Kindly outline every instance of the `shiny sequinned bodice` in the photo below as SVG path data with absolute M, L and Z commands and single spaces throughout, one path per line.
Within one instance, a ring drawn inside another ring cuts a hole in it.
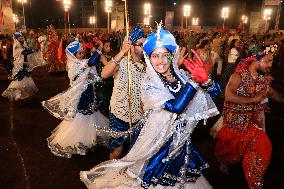
M 225 101 L 224 107 L 223 111 L 224 123 L 227 127 L 234 127 L 236 128 L 245 129 L 248 124 L 252 124 L 260 128 L 264 127 L 263 113 L 265 106 L 264 104 L 260 103 L 238 104 L 227 101 Z M 245 97 L 254 97 L 259 94 L 267 91 L 269 86 L 269 82 L 264 75 L 259 75 L 258 77 L 254 77 L 246 68 L 239 73 L 241 77 L 241 83 L 237 89 L 237 95 Z
M 127 62 L 127 58 L 123 58 L 120 63 L 120 67 L 118 71 L 118 73 L 114 79 L 114 86 L 110 104 L 111 113 L 112 113 L 117 117 L 125 122 L 129 122 L 129 118 L 128 89 L 128 85 Z M 144 65 L 140 63 L 132 63 L 130 64 L 131 76 L 131 82 L 132 80 L 131 87 L 132 93 L 131 98 L 132 96 L 131 102 L 132 118 L 133 122 L 136 122 L 140 120 L 143 114 L 142 108 L 141 97 L 141 85 L 145 72 Z
M 259 75 L 258 77 L 254 78 L 251 73 L 247 70 L 245 70 L 240 73 L 242 80 L 241 84 L 240 85 L 237 90 L 237 94 L 241 96 L 251 97 L 255 97 L 258 94 L 262 92 L 264 92 L 268 89 L 268 85 L 269 83 L 265 76 L 263 75 Z

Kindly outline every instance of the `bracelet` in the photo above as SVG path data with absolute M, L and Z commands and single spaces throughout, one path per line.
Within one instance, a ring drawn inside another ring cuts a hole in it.
M 112 57 L 111 61 L 118 65 L 119 65 L 119 62 L 117 61 L 113 58 Z
M 102 50 L 101 52 L 98 48 L 96 51 L 101 55 L 102 54 Z
M 208 81 L 207 81 L 203 84 L 201 84 L 201 86 L 206 87 L 210 86 L 211 84 L 212 86 L 212 81 L 209 77 Z

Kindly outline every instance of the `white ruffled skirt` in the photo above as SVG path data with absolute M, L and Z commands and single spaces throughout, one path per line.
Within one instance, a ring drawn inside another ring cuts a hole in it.
M 93 148 L 97 143 L 97 134 L 96 129 L 99 127 L 108 127 L 109 123 L 108 119 L 99 112 L 97 111 L 90 115 L 84 115 L 78 112 L 73 119 L 69 120 L 63 120 L 53 132 L 53 134 L 47 139 L 49 148 L 54 155 L 61 157 L 70 158 L 74 154 L 85 155 L 87 150 Z M 104 138 L 99 141 L 108 141 Z M 105 137 L 105 136 L 100 135 L 100 137 Z
M 46 63 L 44 59 L 43 54 L 41 51 L 36 51 L 38 52 L 35 52 L 31 54 L 29 54 L 27 58 L 29 63 L 29 69 L 33 70 L 34 69 L 38 67 L 45 66 L 46 64 Z
M 21 81 L 16 80 L 11 82 L 8 87 L 2 94 L 3 97 L 7 97 L 11 100 L 20 100 L 28 98 L 32 96 L 37 92 L 38 92 L 38 89 L 35 84 L 31 76 L 27 77 L 26 75 Z
M 96 177 L 95 182 L 90 182 L 90 178 L 87 178 L 87 172 L 81 171 L 80 174 L 80 179 L 84 182 L 88 189 L 143 189 L 143 188 L 138 180 L 139 179 L 132 178 L 125 173 L 122 174 L 116 171 L 110 172 L 105 175 L 98 177 Z M 202 174 L 197 180 L 196 182 L 187 182 L 183 185 L 179 183 L 174 186 L 165 186 L 159 185 L 155 186 L 151 185 L 149 189 L 211 189 L 213 188 Z

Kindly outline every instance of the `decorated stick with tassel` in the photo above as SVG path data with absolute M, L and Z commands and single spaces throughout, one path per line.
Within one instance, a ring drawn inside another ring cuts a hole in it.
M 128 72 L 127 70 L 128 74 L 128 97 L 129 113 L 129 127 L 132 128 L 132 101 L 131 103 L 132 95 L 131 85 L 132 81 L 131 76 L 130 58 L 131 54 L 129 50 L 127 57 L 127 62 L 128 68 L 127 66 Z M 126 36 L 129 41 L 129 22 L 128 13 L 127 0 L 123 0 L 125 3 L 125 12 L 126 28 Z

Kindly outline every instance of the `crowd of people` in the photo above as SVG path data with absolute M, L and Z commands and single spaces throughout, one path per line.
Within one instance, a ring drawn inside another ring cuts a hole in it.
M 198 123 L 219 114 L 220 118 L 211 129 L 211 134 L 216 140 L 215 154 L 220 164 L 220 171 L 227 174 L 231 164 L 241 162 L 245 178 L 250 189 L 263 189 L 264 176 L 270 162 L 272 150 L 271 143 L 265 132 L 265 114 L 269 98 L 284 103 L 283 89 L 284 79 L 282 72 L 284 68 L 284 33 L 256 34 L 237 32 L 227 32 L 211 30 L 198 33 L 193 31 L 168 31 L 160 24 L 152 31 L 139 26 L 133 28 L 127 37 L 125 30 L 109 33 L 101 31 L 66 34 L 61 34 L 52 26 L 43 31 L 29 31 L 26 35 L 18 31 L 11 36 L 0 34 L 0 60 L 11 82 L 2 95 L 12 100 L 26 100 L 38 91 L 30 73 L 38 66 L 44 66 L 49 73 L 60 72 L 67 72 L 69 80 L 69 88 L 61 93 L 42 102 L 42 106 L 52 115 L 62 121 L 55 129 L 47 140 L 48 146 L 53 154 L 60 157 L 71 158 L 74 154 L 84 155 L 97 145 L 105 145 L 110 149 L 109 161 L 103 162 L 90 170 L 80 172 L 80 178 L 89 189 L 98 188 L 166 188 L 205 189 L 213 188 L 201 172 L 209 166 L 191 140 L 191 134 Z M 215 98 L 223 99 L 224 103 L 222 107 L 215 106 Z

